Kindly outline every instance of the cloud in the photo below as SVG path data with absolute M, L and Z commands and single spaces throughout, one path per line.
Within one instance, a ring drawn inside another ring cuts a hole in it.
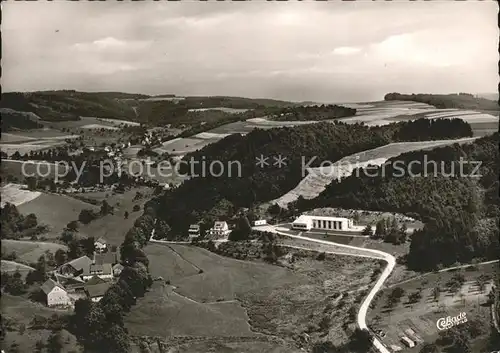
M 76 43 L 71 46 L 78 51 L 92 51 L 119 50 L 129 50 L 127 51 L 146 49 L 153 42 L 149 40 L 139 41 L 130 41 L 120 40 L 116 38 L 112 37 L 106 37 L 90 42 L 80 43 Z
M 300 100 L 345 101 L 379 99 L 388 91 L 400 90 L 438 92 L 458 91 L 481 92 L 496 91 L 498 32 L 495 14 L 496 4 L 489 2 L 303 2 L 254 2 L 233 3 L 173 2 L 54 2 L 48 3 L 26 2 L 8 2 L 3 5 L 2 37 L 3 41 L 2 84 L 4 90 L 25 90 L 63 88 L 140 92 L 154 94 L 165 93 L 223 95 L 238 95 Z
M 338 47 L 333 50 L 333 54 L 338 55 L 350 55 L 358 53 L 362 50 L 361 48 L 353 47 Z

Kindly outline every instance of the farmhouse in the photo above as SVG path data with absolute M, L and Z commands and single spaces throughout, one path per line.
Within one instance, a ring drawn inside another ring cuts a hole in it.
M 199 224 L 191 224 L 188 230 L 189 238 L 191 240 L 195 238 L 200 236 L 200 228 Z
M 338 230 L 343 231 L 358 230 L 354 228 L 352 219 L 336 217 L 318 216 L 304 215 L 300 215 L 292 224 L 292 228 L 298 230 L 304 230 L 308 231 L 312 229 L 321 230 Z
M 82 277 L 84 281 L 87 281 L 93 277 L 96 276 L 102 279 L 109 279 L 113 278 L 113 274 L 112 265 L 108 263 L 106 264 L 100 264 L 102 265 L 95 264 L 91 264 L 88 268 L 83 271 Z
M 227 222 L 223 221 L 216 221 L 214 224 L 213 228 L 210 229 L 210 235 L 214 236 L 223 237 L 229 235 L 230 231 Z
M 110 288 L 111 284 L 110 282 L 105 282 L 103 283 L 93 284 L 85 286 L 85 291 L 87 294 L 88 298 L 89 298 L 94 302 L 99 302 L 104 296 L 107 290 Z
M 91 265 L 93 261 L 88 257 L 87 256 L 83 256 L 81 257 L 73 260 L 63 265 L 59 268 L 59 272 L 64 275 L 78 276 L 82 274 L 84 270 L 88 270 L 89 266 Z
M 63 286 L 51 279 L 48 279 L 41 287 L 42 291 L 46 294 L 46 302 L 49 307 L 58 306 L 67 306 L 71 305 L 71 301 L 68 295 L 66 290 Z
M 102 252 L 106 250 L 107 248 L 107 243 L 105 239 L 101 237 L 94 242 L 95 250 L 98 252 Z

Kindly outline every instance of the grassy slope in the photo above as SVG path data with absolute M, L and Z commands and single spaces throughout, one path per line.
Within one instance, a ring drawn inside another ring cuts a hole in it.
M 59 249 L 67 250 L 66 246 L 59 244 L 45 242 L 23 241 L 12 240 L 6 239 L 1 240 L 2 253 L 10 254 L 12 252 L 16 252 L 18 260 L 27 263 L 32 263 L 37 261 L 39 257 L 45 253 L 48 249 L 50 252 L 55 253 Z
M 52 239 L 59 237 L 62 231 L 69 222 L 76 220 L 78 220 L 79 213 L 84 209 L 91 209 L 95 211 L 100 209 L 96 206 L 92 205 L 65 195 L 46 194 L 44 193 L 34 200 L 19 206 L 18 208 L 21 213 L 25 215 L 33 213 L 37 216 L 38 222 L 37 223 L 47 225 L 50 231 L 42 235 L 47 238 Z
M 253 336 L 258 332 L 280 337 L 287 341 L 279 346 L 289 344 L 310 325 L 317 325 L 324 315 L 325 308 L 335 291 L 350 290 L 369 284 L 371 272 L 376 266 L 373 261 L 349 257 L 327 256 L 327 260 L 321 261 L 298 257 L 292 265 L 293 269 L 256 262 L 244 261 L 223 257 L 200 248 L 180 245 L 150 244 L 146 248 L 153 277 L 161 276 L 170 281 L 170 286 L 157 282 L 126 318 L 126 324 L 132 335 L 143 334 L 167 336 L 178 335 L 204 336 L 204 342 L 187 344 L 179 347 L 180 351 L 206 352 L 211 347 L 217 347 L 226 352 L 254 352 L 248 349 L 249 343 L 227 342 L 227 336 Z M 334 342 L 344 342 L 347 337 L 342 328 L 348 306 L 332 313 L 332 329 L 327 333 Z M 280 352 L 275 345 L 259 343 L 264 351 Z M 316 340 L 325 333 L 313 332 Z M 355 300 L 354 296 L 346 300 L 349 306 Z M 244 308 L 248 311 L 248 317 L 239 302 L 243 303 Z M 247 324 L 248 320 L 252 326 L 251 332 Z

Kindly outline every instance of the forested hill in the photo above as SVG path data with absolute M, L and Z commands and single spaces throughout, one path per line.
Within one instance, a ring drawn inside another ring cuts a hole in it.
M 384 96 L 385 101 L 397 100 L 400 101 L 411 101 L 423 103 L 431 105 L 441 109 L 453 109 L 451 108 L 461 109 L 482 110 L 499 111 L 500 108 L 497 102 L 483 98 L 473 96 L 472 94 L 464 93 L 441 95 L 443 94 L 411 94 L 389 93 Z
M 400 212 L 422 219 L 425 223 L 425 227 L 413 235 L 408 263 L 412 268 L 429 270 L 440 264 L 449 265 L 457 261 L 466 262 L 475 257 L 491 259 L 497 258 L 500 251 L 498 243 L 498 219 L 500 215 L 498 192 L 499 134 L 495 133 L 469 144 L 448 146 L 426 151 L 417 151 L 404 154 L 390 160 L 375 171 L 371 170 L 368 177 L 364 172 L 355 172 L 349 177 L 339 182 L 335 181 L 326 188 L 315 200 L 298 200 L 295 206 L 302 211 L 319 207 L 335 207 Z M 462 163 L 464 172 L 460 177 L 460 157 L 464 161 L 474 161 L 474 163 Z M 437 162 L 436 166 L 429 162 L 425 173 L 425 160 Z M 477 171 L 473 171 L 479 161 L 481 168 Z M 408 173 L 410 162 L 412 175 Z M 403 176 L 399 169 L 403 167 Z
M 6 108 L 21 112 L 30 112 L 35 114 L 43 120 L 50 121 L 56 121 L 79 120 L 80 116 L 84 116 L 104 118 L 114 118 L 126 120 L 134 120 L 135 114 L 131 106 L 121 99 L 128 98 L 135 98 L 148 97 L 142 95 L 111 92 L 81 92 L 69 90 L 62 90 L 60 91 L 51 91 L 29 92 L 25 93 L 15 92 L 3 93 L 0 103 L 0 108 Z
M 79 120 L 81 116 L 88 117 L 109 118 L 136 121 L 155 126 L 168 125 L 188 125 L 223 120 L 235 115 L 234 113 L 210 110 L 206 111 L 190 111 L 194 109 L 227 108 L 246 110 L 246 109 L 263 111 L 268 108 L 278 110 L 287 107 L 298 106 L 298 103 L 269 99 L 257 99 L 236 97 L 214 96 L 184 97 L 177 97 L 171 94 L 167 95 L 152 96 L 141 94 L 134 94 L 119 92 L 81 92 L 73 90 L 57 90 L 53 91 L 15 92 L 3 93 L 0 103 L 0 108 L 8 109 L 20 113 L 33 113 L 45 121 L 58 121 Z M 256 117 L 254 114 L 244 117 Z
M 204 162 L 206 172 L 212 161 L 219 161 L 225 168 L 224 174 L 218 178 L 208 175 L 193 178 L 183 183 L 179 188 L 167 193 L 164 199 L 163 212 L 164 220 L 173 228 L 184 231 L 189 224 L 204 219 L 211 222 L 210 214 L 231 214 L 231 209 L 239 207 L 248 207 L 253 204 L 274 199 L 294 188 L 304 176 L 303 169 L 316 166 L 323 162 L 334 162 L 345 156 L 384 145 L 392 142 L 469 137 L 472 133 L 469 125 L 458 119 L 440 119 L 433 121 L 421 119 L 410 122 L 404 122 L 377 127 L 372 127 L 339 123 L 319 123 L 290 128 L 263 130 L 257 129 L 245 136 L 235 134 L 184 157 L 185 161 L 198 160 L 198 164 L 191 163 L 192 171 L 197 175 L 201 175 Z M 259 156 L 266 158 L 264 167 L 255 166 Z M 286 158 L 281 168 L 274 164 L 279 156 Z M 241 176 L 238 176 L 238 167 L 234 162 L 241 164 Z M 224 208 L 226 212 L 218 212 L 219 208 Z M 314 159 L 313 163 L 308 164 L 309 159 Z M 214 169 L 219 171 L 220 167 Z
M 352 116 L 356 115 L 356 109 L 337 105 L 311 105 L 307 106 L 288 107 L 280 109 L 276 112 L 270 115 L 268 119 L 280 121 L 318 121 L 331 119 L 335 119 Z

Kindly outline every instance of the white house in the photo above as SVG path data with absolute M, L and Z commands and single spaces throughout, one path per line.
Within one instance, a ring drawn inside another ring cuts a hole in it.
M 300 215 L 292 224 L 292 229 L 300 230 L 304 230 L 308 231 L 312 229 L 319 230 L 328 230 L 351 231 L 357 231 L 358 229 L 354 227 L 352 219 L 345 218 L 339 217 L 317 216 L 307 215 Z
M 107 248 L 107 243 L 105 239 L 101 237 L 94 241 L 95 250 L 98 252 L 102 252 L 106 250 Z
M 189 238 L 191 240 L 200 236 L 200 228 L 199 224 L 191 224 L 188 230 Z
M 258 220 L 254 221 L 254 226 L 260 226 L 268 224 L 266 223 L 268 222 L 264 219 L 260 219 L 262 220 Z
M 71 305 L 71 300 L 67 293 L 67 292 L 63 286 L 51 279 L 48 279 L 41 287 L 42 291 L 45 292 L 47 305 L 50 307 L 57 306 L 67 306 Z
M 215 236 L 221 237 L 228 236 L 230 232 L 227 222 L 223 221 L 216 221 L 214 224 L 213 228 L 210 229 L 210 235 Z

